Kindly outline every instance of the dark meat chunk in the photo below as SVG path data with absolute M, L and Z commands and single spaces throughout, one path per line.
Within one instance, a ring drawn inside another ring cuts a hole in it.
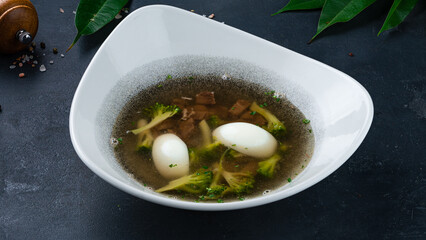
M 172 119 L 168 118 L 170 119 L 167 119 L 162 122 L 156 126 L 155 127 L 156 130 L 160 131 L 164 130 L 171 129 L 175 128 L 176 124 L 176 120 Z
M 205 119 L 209 116 L 208 109 L 205 105 L 196 105 L 192 108 L 194 112 L 193 116 L 194 120 L 201 120 Z
M 220 105 L 214 105 L 216 106 L 209 107 L 208 113 L 211 114 L 207 117 L 210 117 L 212 115 L 216 115 L 220 118 L 223 119 L 227 119 L 228 115 L 228 108 L 225 107 Z
M 191 118 L 187 119 L 189 120 L 183 121 L 182 120 L 178 122 L 178 133 L 180 137 L 184 140 L 186 140 L 192 136 L 194 134 L 195 130 L 194 119 Z
M 266 125 L 267 122 L 260 114 L 256 113 L 253 116 L 252 112 L 248 111 L 247 111 L 240 117 L 239 121 L 251 123 L 259 126 L 263 126 Z
M 240 99 L 241 100 L 237 100 L 236 103 L 227 111 L 230 113 L 231 117 L 238 118 L 244 111 L 248 109 L 251 104 L 249 101 Z
M 195 102 L 196 104 L 211 105 L 216 104 L 215 98 L 214 96 L 214 92 L 205 91 L 203 92 L 199 92 L 201 93 L 197 94 L 195 98 L 196 98 Z
M 187 100 L 180 98 L 176 98 L 174 99 L 173 99 L 171 104 L 174 105 L 178 106 L 181 110 L 185 108 L 187 104 L 188 100 Z
M 181 120 L 187 121 L 186 120 L 188 119 L 193 115 L 196 113 L 194 112 L 192 107 L 187 107 L 189 108 L 184 108 L 182 111 L 182 115 Z M 190 110 L 187 109 L 190 108 Z
M 194 111 L 208 111 L 208 108 L 204 105 L 194 105 L 193 107 Z
M 192 117 L 195 119 L 193 120 L 203 120 L 207 118 L 208 114 L 208 112 L 206 111 L 197 111 L 195 112 L 194 113 Z

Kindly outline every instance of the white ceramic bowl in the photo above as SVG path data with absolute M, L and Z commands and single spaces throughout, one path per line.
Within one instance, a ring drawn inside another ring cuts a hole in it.
M 99 176 L 116 187 L 132 195 L 155 203 L 178 208 L 197 210 L 227 210 L 251 207 L 268 203 L 282 199 L 297 193 L 319 182 L 341 166 L 354 153 L 365 137 L 373 120 L 373 106 L 371 98 L 365 89 L 351 77 L 335 69 L 309 58 L 267 41 L 221 23 L 178 8 L 160 5 L 154 5 L 141 8 L 133 12 L 120 23 L 105 41 L 94 57 L 83 76 L 73 99 L 70 116 L 70 131 L 72 142 L 76 151 L 84 163 Z M 288 98 L 311 120 L 316 140 L 315 150 L 310 163 L 307 168 L 290 183 L 263 196 L 242 201 L 225 203 L 197 203 L 178 200 L 154 192 L 138 183 L 122 169 L 114 159 L 111 148 L 108 144 L 111 131 L 115 118 L 128 99 L 145 87 L 168 74 L 185 75 L 194 73 L 215 74 L 227 73 L 232 77 L 236 77 L 262 84 L 269 84 Z

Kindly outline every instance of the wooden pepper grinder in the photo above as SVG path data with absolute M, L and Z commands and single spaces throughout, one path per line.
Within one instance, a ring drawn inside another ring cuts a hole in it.
M 38 26 L 38 18 L 36 10 L 32 3 L 28 0 L 0 0 L 0 53 L 7 54 L 15 53 L 25 48 L 34 38 L 37 32 Z

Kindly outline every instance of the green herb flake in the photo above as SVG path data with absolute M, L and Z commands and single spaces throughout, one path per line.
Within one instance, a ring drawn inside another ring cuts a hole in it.
M 235 110 L 235 107 L 230 108 L 233 110 Z
M 177 164 L 170 164 L 169 166 L 170 168 L 177 167 Z
M 147 185 L 146 183 L 143 184 L 145 188 Z
M 205 196 L 203 195 L 198 198 L 203 201 L 205 200 Z
M 241 201 L 244 201 L 245 199 L 245 198 L 240 196 L 240 197 L 237 198 Z
M 310 120 L 306 119 L 304 119 L 303 122 L 305 124 L 309 124 L 310 122 Z
M 267 106 L 268 106 L 266 102 L 262 105 L 266 107 Z
M 261 104 L 261 105 L 258 106 L 261 108 L 265 107 Z
M 172 77 L 173 76 L 169 75 L 168 74 L 167 79 L 172 79 Z
M 202 166 L 202 168 L 207 169 L 208 169 L 208 166 Z
M 304 165 L 302 165 L 302 170 L 304 167 Z
M 195 78 L 191 76 L 187 79 L 192 80 Z
M 253 111 L 249 114 L 251 115 L 255 115 L 256 113 L 256 111 Z
M 119 142 L 119 144 L 123 144 L 123 139 L 121 137 L 117 139 Z
M 161 88 L 164 86 L 161 84 L 160 84 L 156 87 Z
M 312 133 L 312 129 L 307 130 L 310 132 L 308 133 Z
M 240 167 L 238 166 L 240 165 L 235 165 L 236 168 Z
M 180 197 L 183 199 L 186 197 L 183 195 Z
M 193 202 L 198 203 L 199 203 L 199 199 L 198 201 L 197 199 Z
M 218 199 L 217 202 L 219 203 L 223 203 L 225 202 L 221 199 Z
M 236 146 L 236 144 L 232 144 L 231 146 Z
M 195 174 L 198 176 L 201 174 L 198 172 Z
M 286 180 L 290 183 L 292 180 L 293 179 L 289 178 Z

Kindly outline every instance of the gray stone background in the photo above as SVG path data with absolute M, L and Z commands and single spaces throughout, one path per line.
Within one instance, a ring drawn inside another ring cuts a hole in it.
M 390 1 L 380 0 L 349 23 L 337 25 L 327 30 L 311 45 L 305 44 L 315 32 L 319 15 L 318 11 L 292 12 L 273 17 L 269 15 L 284 6 L 287 1 L 267 0 L 201 0 L 131 1 L 130 10 L 150 4 L 168 4 L 208 15 L 215 12 L 215 19 L 263 38 L 323 62 L 344 72 L 358 80 L 371 94 L 375 107 L 375 118 L 369 133 L 360 148 L 340 169 L 318 184 L 294 196 L 268 205 L 244 210 L 225 212 L 197 212 L 168 208 L 135 198 L 113 187 L 95 175 L 80 161 L 71 144 L 68 125 L 69 110 L 74 92 L 85 69 L 102 42 L 120 20 L 115 20 L 96 34 L 84 38 L 63 58 L 50 52 L 54 46 L 63 54 L 76 33 L 73 10 L 77 9 L 78 1 L 56 0 L 32 0 L 38 12 L 40 24 L 36 42 L 44 41 L 47 47 L 44 51 L 37 46 L 38 61 L 46 65 L 47 71 L 42 73 L 28 65 L 10 71 L 9 66 L 18 55 L 0 56 L 0 104 L 3 110 L 0 114 L 0 239 L 173 239 L 190 238 L 213 239 L 426 239 L 426 233 L 426 136 L 426 2 L 421 0 L 402 25 L 376 38 L 390 5 Z M 20 72 L 25 72 L 26 78 L 17 78 Z M 355 56 L 348 56 L 351 51 Z

